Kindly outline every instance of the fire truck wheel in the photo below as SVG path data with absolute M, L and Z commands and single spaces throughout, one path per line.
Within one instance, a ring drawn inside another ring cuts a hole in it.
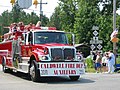
M 32 81 L 37 82 L 38 81 L 40 76 L 39 77 L 39 73 L 36 61 L 34 59 L 31 64 L 30 71 L 30 76 Z
M 2 65 L 2 69 L 4 73 L 6 73 L 6 69 L 5 65 Z
M 78 80 L 80 76 L 69 76 L 69 78 L 73 81 L 77 81 Z
M 7 74 L 8 70 L 6 67 L 6 62 L 5 57 L 3 57 L 2 64 L 2 69 L 5 74 L 6 72 Z

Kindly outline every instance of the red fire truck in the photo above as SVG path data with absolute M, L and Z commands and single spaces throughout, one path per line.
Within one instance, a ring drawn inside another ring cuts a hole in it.
M 42 77 L 53 76 L 70 76 L 68 77 L 72 80 L 78 80 L 81 74 L 83 74 L 85 70 L 84 67 L 84 63 L 78 58 L 75 47 L 74 46 L 74 34 L 70 33 L 67 33 L 63 31 L 56 30 L 56 28 L 52 27 L 38 27 L 32 26 L 34 27 L 27 28 L 17 29 L 12 31 L 12 27 L 9 27 L 10 31 L 2 36 L 4 37 L 2 42 L 0 44 L 0 63 L 2 64 L 2 68 L 4 72 L 7 72 L 9 70 L 17 71 L 25 73 L 28 73 L 33 82 L 34 81 L 40 80 L 38 79 Z M 71 41 L 67 39 L 71 37 L 72 37 Z

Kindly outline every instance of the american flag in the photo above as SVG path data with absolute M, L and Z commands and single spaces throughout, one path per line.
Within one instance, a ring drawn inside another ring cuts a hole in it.
M 111 41 L 114 37 L 115 38 L 118 33 L 118 29 L 115 29 L 112 33 L 110 37 L 111 37 Z

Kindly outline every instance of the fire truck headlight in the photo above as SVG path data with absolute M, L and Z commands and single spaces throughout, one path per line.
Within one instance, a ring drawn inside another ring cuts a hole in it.
M 82 61 L 80 56 L 77 55 L 77 59 L 78 61 Z
M 48 60 L 48 57 L 46 56 L 40 56 L 39 59 L 39 60 L 43 61 L 41 60 Z
M 48 57 L 46 56 L 42 56 L 42 60 L 48 60 Z

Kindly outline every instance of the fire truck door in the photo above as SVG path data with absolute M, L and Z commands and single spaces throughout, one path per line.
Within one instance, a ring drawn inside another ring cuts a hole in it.
M 20 47 L 22 47 L 22 56 L 25 57 L 29 57 L 32 49 L 32 46 L 30 45 L 25 45 Z
M 25 37 L 25 44 L 21 46 L 22 54 L 23 57 L 29 57 L 32 49 L 32 33 L 28 33 L 30 34 L 26 34 Z

